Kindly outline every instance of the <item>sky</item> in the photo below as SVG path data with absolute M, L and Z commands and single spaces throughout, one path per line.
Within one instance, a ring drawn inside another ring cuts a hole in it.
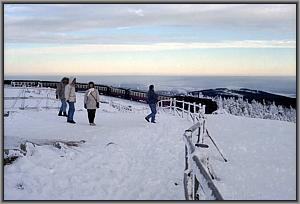
M 48 75 L 72 74 L 91 75 L 181 75 L 270 76 L 296 76 L 296 4 L 10 4 L 6 3 L 4 7 L 4 74 L 9 75 Z

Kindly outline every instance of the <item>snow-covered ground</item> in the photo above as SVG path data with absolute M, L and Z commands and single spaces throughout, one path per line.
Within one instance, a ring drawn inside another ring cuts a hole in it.
M 57 110 L 18 110 L 5 119 L 4 129 L 6 148 L 13 147 L 16 141 L 24 139 L 69 140 L 86 140 L 85 144 L 73 149 L 58 149 L 52 146 L 37 146 L 34 150 L 33 155 L 24 157 L 19 159 L 11 165 L 5 166 L 5 173 L 4 180 L 5 186 L 4 199 L 95 199 L 99 200 L 106 199 L 170 199 L 184 199 L 182 183 L 184 164 L 184 144 L 181 136 L 187 126 L 191 125 L 188 121 L 180 120 L 174 116 L 159 114 L 157 118 L 158 124 L 147 123 L 144 119 L 145 114 L 140 112 L 136 113 L 126 113 L 118 112 L 109 105 L 101 103 L 101 108 L 97 112 L 95 123 L 95 127 L 89 126 L 86 111 L 82 111 L 82 94 L 78 94 L 77 110 L 74 118 L 77 124 L 66 123 L 66 118 L 57 116 Z M 122 101 L 119 99 L 102 96 L 101 100 Z M 126 101 L 132 105 L 137 103 Z M 146 105 L 138 104 L 145 107 Z
M 78 147 L 58 149 L 51 145 L 37 146 L 32 149 L 33 153 L 18 159 L 12 164 L 4 166 L 4 199 L 13 199 L 90 200 L 120 200 L 127 199 L 140 200 L 155 199 L 180 200 L 184 199 L 183 185 L 184 157 L 184 144 L 182 135 L 193 123 L 174 115 L 162 112 L 157 115 L 157 124 L 148 123 L 143 119 L 148 111 L 142 111 L 148 105 L 111 97 L 101 96 L 101 100 L 108 103 L 101 103 L 96 115 L 95 127 L 89 126 L 86 112 L 83 108 L 83 93 L 78 93 L 75 116 L 76 125 L 66 123 L 66 118 L 57 116 L 57 110 L 43 108 L 27 110 L 14 109 L 4 120 L 4 136 L 5 148 L 13 148 L 18 145 L 18 141 L 31 140 L 85 140 L 86 142 Z M 207 124 L 209 132 L 228 161 L 225 163 L 207 137 L 203 140 L 209 145 L 209 155 L 212 166 L 217 178 L 214 182 L 219 189 L 224 199 L 256 199 L 296 199 L 296 124 L 287 122 L 239 117 L 219 114 L 220 115 L 207 115 Z M 135 112 L 121 112 L 111 106 L 111 102 L 134 107 Z M 5 96 L 16 96 L 19 90 L 5 89 Z M 44 107 L 45 99 L 38 104 L 31 102 L 31 106 Z M 5 101 L 6 109 L 12 110 L 12 101 Z M 45 105 L 57 107 L 57 102 L 51 103 Z M 46 91 L 39 93 L 35 91 L 37 95 L 45 95 Z M 15 108 L 19 106 L 21 102 L 16 102 Z M 34 94 L 31 89 L 27 94 Z
M 245 200 L 296 200 L 296 124 L 290 122 L 249 118 L 225 114 L 223 115 L 209 115 L 207 121 L 208 130 L 222 152 L 228 160 L 227 164 L 224 162 L 207 137 L 204 141 L 210 144 L 210 148 L 214 149 L 210 156 L 213 168 L 220 180 L 214 182 L 226 200 Z

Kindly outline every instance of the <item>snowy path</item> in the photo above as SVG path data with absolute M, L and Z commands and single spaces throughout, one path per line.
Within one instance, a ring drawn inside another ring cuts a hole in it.
M 97 127 L 88 126 L 86 111 L 77 111 L 75 115 L 76 125 L 66 123 L 65 118 L 57 117 L 55 110 L 41 111 L 19 111 L 5 119 L 5 137 L 33 138 L 40 139 L 87 140 L 84 144 L 74 150 L 67 149 L 66 153 L 51 146 L 36 147 L 33 155 L 19 159 L 12 165 L 5 166 L 5 176 L 4 180 L 5 188 L 5 199 L 112 199 L 116 200 L 123 199 L 167 199 L 171 200 L 178 199 L 184 199 L 182 181 L 184 166 L 184 144 L 182 138 L 182 133 L 191 123 L 173 116 L 162 114 L 158 115 L 157 124 L 151 124 L 146 122 L 142 113 L 137 114 L 113 112 L 108 104 L 102 104 L 101 111 L 97 112 L 96 121 Z M 6 141 L 7 146 L 11 145 Z

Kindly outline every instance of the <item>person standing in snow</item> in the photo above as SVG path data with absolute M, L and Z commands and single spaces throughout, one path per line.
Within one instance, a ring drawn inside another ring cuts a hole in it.
M 95 86 L 94 82 L 89 82 L 88 85 L 89 89 L 85 92 L 84 101 L 84 108 L 87 109 L 88 117 L 89 122 L 91 126 L 95 126 L 96 125 L 94 122 L 96 111 L 97 108 L 99 108 L 99 103 L 100 99 L 98 90 L 94 88 L 96 87 Z
M 60 83 L 57 84 L 56 93 L 56 99 L 60 99 L 61 101 L 61 106 L 59 111 L 58 116 L 63 116 L 67 117 L 67 113 L 66 112 L 67 105 L 65 97 L 65 86 L 69 83 L 69 79 L 67 77 L 63 77 Z
M 158 96 L 154 91 L 154 85 L 150 85 L 149 88 L 147 95 L 147 103 L 149 104 L 151 111 L 151 113 L 147 116 L 144 118 L 149 122 L 150 122 L 149 120 L 151 117 L 151 121 L 152 123 L 156 123 L 155 120 L 155 116 L 157 112 L 156 109 L 156 105 L 158 100 Z
M 74 114 L 75 110 L 76 95 L 75 90 L 76 78 L 70 78 L 70 83 L 65 86 L 65 97 L 67 102 L 69 106 L 68 114 L 67 118 L 67 122 L 75 124 L 76 123 L 73 119 Z

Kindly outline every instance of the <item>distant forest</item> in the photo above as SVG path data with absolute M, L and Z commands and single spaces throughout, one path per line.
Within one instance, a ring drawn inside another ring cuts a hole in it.
M 249 103 L 247 99 L 239 98 L 237 99 L 233 97 L 229 98 L 216 97 L 216 101 L 218 105 L 218 110 L 220 113 L 225 112 L 235 115 L 248 117 L 255 118 L 269 119 L 286 121 L 291 122 L 296 122 L 296 117 L 297 113 L 295 108 L 289 107 L 291 108 L 284 107 L 281 105 L 276 106 L 274 101 L 272 104 L 266 104 L 264 100 L 263 99 L 263 103 L 258 102 L 254 99 L 250 102 Z

